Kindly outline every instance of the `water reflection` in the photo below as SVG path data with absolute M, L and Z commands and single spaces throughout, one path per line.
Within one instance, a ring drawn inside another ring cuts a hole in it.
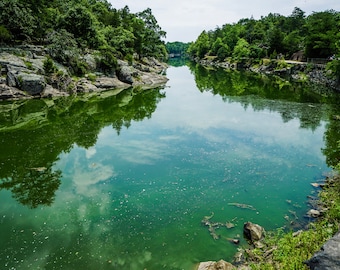
M 29 168 L 18 167 L 15 172 L 8 178 L 3 179 L 2 183 L 0 183 L 0 189 L 7 189 L 11 191 L 14 198 L 19 202 L 24 205 L 26 205 L 30 208 L 35 208 L 41 205 L 51 205 L 53 202 L 55 197 L 55 193 L 58 189 L 60 185 L 61 170 L 53 171 L 51 167 Z
M 210 92 L 214 95 L 221 96 L 225 102 L 230 103 L 236 102 L 242 104 L 245 110 L 250 107 L 255 111 L 264 111 L 279 112 L 285 124 L 298 118 L 301 128 L 310 129 L 314 131 L 321 125 L 321 121 L 328 122 L 324 138 L 326 147 L 322 151 L 325 154 L 328 166 L 332 167 L 338 164 L 340 160 L 340 148 L 338 143 L 340 140 L 340 121 L 338 121 L 336 116 L 339 115 L 340 101 L 339 93 L 326 96 L 316 92 L 314 88 L 303 83 L 292 82 L 286 79 L 274 76 L 269 77 L 264 75 L 241 71 L 227 71 L 222 69 L 214 70 L 189 62 L 188 65 L 195 77 L 196 85 L 201 92 Z M 285 101 L 293 101 L 289 104 Z M 325 107 L 321 104 L 329 104 Z M 266 124 L 265 120 L 260 124 Z M 254 96 L 259 97 L 263 98 L 254 98 Z M 301 106 L 301 103 L 306 105 Z
M 203 85 L 193 69 L 191 74 L 186 67 L 168 69 L 169 88 L 142 92 L 131 90 L 114 95 L 86 96 L 52 100 L 40 100 L 6 105 L 0 114 L 1 124 L 0 178 L 3 188 L 0 192 L 0 203 L 2 207 L 0 214 L 0 246 L 3 251 L 0 255 L 0 268 L 37 269 L 192 269 L 195 263 L 205 260 L 231 259 L 237 247 L 225 239 L 240 238 L 241 245 L 247 245 L 241 236 L 243 222 L 250 221 L 264 225 L 268 230 L 284 226 L 288 229 L 300 228 L 307 221 L 302 218 L 307 208 L 306 197 L 314 191 L 310 182 L 319 180 L 328 168 L 320 148 L 325 146 L 324 137 L 332 142 L 338 140 L 337 125 L 330 120 L 337 106 L 317 103 L 266 99 L 254 93 L 246 94 L 247 88 L 239 95 L 231 95 L 228 88 L 219 81 L 219 92 L 213 93 L 216 83 L 207 81 L 201 91 L 197 90 L 196 83 Z M 234 228 L 219 228 L 214 240 L 200 220 L 214 212 L 213 222 L 233 221 Z M 26 205 L 13 202 L 15 188 L 23 186 L 16 199 L 26 203 L 29 195 L 36 196 L 37 191 L 44 194 L 40 201 L 36 198 Z M 257 84 L 254 78 L 242 75 L 248 86 Z M 252 209 L 236 208 L 237 203 L 251 205 Z M 219 80 L 229 76 L 242 76 L 225 73 Z
M 150 118 L 158 103 L 166 95 L 158 89 L 147 91 L 140 91 L 140 89 L 131 89 L 117 94 L 116 91 L 109 91 L 99 95 L 61 98 L 53 100 L 36 100 L 16 101 L 11 103 L 5 102 L 0 104 L 0 141 L 1 145 L 0 158 L 0 179 L 3 179 L 0 189 L 8 189 L 19 202 L 33 208 L 42 205 L 49 205 L 54 201 L 55 192 L 60 185 L 61 171 L 55 171 L 51 168 L 59 158 L 60 153 L 68 153 L 75 144 L 81 147 L 88 148 L 96 144 L 98 134 L 103 127 L 110 125 L 119 133 L 123 127 L 129 127 L 132 121 L 140 121 L 146 118 Z M 83 184 L 84 178 L 93 181 L 104 176 L 84 175 L 79 170 L 77 176 Z M 102 174 L 114 174 L 107 168 L 96 168 Z

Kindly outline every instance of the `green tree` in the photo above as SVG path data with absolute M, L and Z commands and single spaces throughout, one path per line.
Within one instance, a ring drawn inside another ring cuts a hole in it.
M 196 57 L 202 58 L 209 52 L 210 48 L 209 37 L 206 31 L 203 31 L 199 36 L 195 42 L 190 45 L 189 50 L 190 54 L 191 54 Z
M 0 25 L 9 32 L 10 36 L 12 36 L 14 40 L 22 41 L 31 39 L 35 29 L 36 21 L 35 17 L 33 16 L 32 11 L 29 7 L 25 7 L 19 0 L 0 0 Z
M 305 24 L 305 12 L 300 9 L 301 8 L 295 7 L 291 15 L 286 19 L 287 29 L 288 32 L 295 31 L 299 31 L 301 35 L 302 33 L 303 35 L 304 29 L 302 26 Z
M 51 32 L 47 39 L 49 43 L 49 45 L 47 46 L 49 54 L 52 58 L 63 64 L 67 65 L 69 63 L 74 61 L 74 59 L 78 59 L 80 56 L 80 51 L 78 47 L 77 41 L 75 40 L 74 35 L 68 32 L 64 29 L 62 29 L 58 31 Z
M 178 42 L 178 41 L 176 42 L 167 42 L 166 45 L 167 50 L 169 54 L 181 55 L 185 55 L 186 54 L 190 44 L 188 43 Z
M 228 45 L 223 43 L 222 39 L 221 37 L 217 37 L 217 38 L 213 44 L 211 50 L 211 54 L 216 55 L 219 60 L 223 61 L 230 53 L 230 51 Z
M 90 11 L 84 6 L 79 4 L 72 7 L 68 11 L 61 19 L 61 27 L 67 31 L 73 34 L 75 38 L 79 40 L 79 44 L 86 44 L 91 47 L 94 48 L 98 47 L 98 39 L 95 23 L 96 19 Z
M 242 39 L 239 39 L 233 51 L 233 55 L 232 53 L 233 58 L 238 59 L 238 60 L 244 58 L 248 58 L 250 55 L 250 49 L 249 44 L 245 39 L 241 38 Z
M 108 45 L 112 47 L 123 56 L 125 56 L 133 53 L 133 49 L 135 38 L 132 32 L 129 31 L 125 29 L 121 26 L 114 28 L 112 26 L 108 26 L 103 29 L 103 33 L 107 42 Z
M 274 26 L 269 30 L 268 37 L 269 53 L 271 54 L 274 52 L 284 52 L 284 44 L 283 46 L 284 35 L 280 28 Z
M 287 35 L 285 35 L 282 41 L 282 45 L 285 52 L 286 52 L 290 55 L 298 51 L 303 49 L 303 38 L 300 34 L 298 30 L 296 30 L 291 32 Z
M 322 58 L 326 58 L 336 53 L 336 46 L 337 36 L 339 32 L 339 22 L 340 18 L 339 13 L 331 10 L 329 11 L 314 13 L 307 18 L 306 25 L 306 31 L 305 48 L 306 56 L 316 58 L 320 57 Z
M 211 50 L 211 54 L 216 55 L 217 55 L 218 50 L 224 45 L 221 37 L 217 37 L 215 41 L 212 45 Z
M 156 56 L 160 58 L 166 57 L 166 50 L 165 45 L 161 38 L 166 38 L 166 32 L 162 30 L 153 14 L 152 15 L 152 10 L 149 8 L 139 13 L 137 13 L 137 17 L 141 19 L 144 23 L 144 27 L 142 37 L 141 56 Z

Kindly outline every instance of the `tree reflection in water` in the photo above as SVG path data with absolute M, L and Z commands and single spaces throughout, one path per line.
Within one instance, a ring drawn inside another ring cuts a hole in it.
M 62 173 L 58 170 L 53 170 L 53 166 L 61 153 L 68 153 L 75 144 L 88 149 L 96 143 L 98 134 L 103 127 L 110 125 L 119 133 L 123 127 L 129 128 L 131 121 L 140 121 L 146 118 L 150 118 L 160 100 L 165 97 L 160 88 L 142 91 L 136 87 L 119 93 L 111 91 L 95 95 L 76 96 L 51 100 L 31 100 L 0 103 L 0 189 L 6 189 L 11 191 L 14 198 L 22 204 L 30 208 L 35 208 L 41 205 L 51 205 L 55 197 L 55 193 L 60 186 Z
M 58 189 L 61 183 L 60 179 L 61 175 L 61 171 L 58 170 L 53 172 L 51 167 L 48 168 L 43 167 L 39 168 L 32 168 L 19 170 L 13 173 L 13 174 L 10 178 L 6 178 L 0 185 L 0 189 L 7 189 L 11 191 L 13 196 L 18 202 L 31 208 L 35 208 L 41 205 L 45 205 L 50 206 L 53 202 L 55 197 L 55 193 Z

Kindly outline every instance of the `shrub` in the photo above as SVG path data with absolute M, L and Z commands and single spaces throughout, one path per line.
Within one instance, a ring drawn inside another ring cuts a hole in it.
M 54 62 L 51 57 L 48 56 L 44 61 L 43 64 L 44 70 L 46 74 L 51 74 L 55 72 L 56 70 L 56 66 L 55 68 Z
M 11 33 L 8 30 L 5 26 L 1 25 L 0 26 L 0 43 L 4 42 L 5 43 L 10 41 L 12 37 Z
M 133 59 L 134 61 L 133 56 L 132 54 L 127 54 L 125 57 L 126 61 L 127 60 L 130 66 L 131 65 L 133 64 Z
M 100 53 L 98 58 L 97 59 L 98 65 L 103 72 L 107 74 L 113 74 L 116 69 L 118 65 L 117 60 L 115 56 L 115 50 L 111 47 L 104 46 L 100 48 Z
M 87 63 L 83 61 L 78 59 L 78 60 L 73 63 L 71 63 L 71 68 L 73 72 L 71 72 L 77 76 L 82 76 L 87 73 L 88 67 Z
M 90 73 L 87 75 L 88 80 L 92 81 L 92 82 L 96 81 L 96 74 Z
M 332 72 L 336 78 L 338 85 L 340 82 L 340 60 L 334 60 L 330 62 L 326 65 L 327 70 L 331 70 Z
M 32 70 L 33 68 L 32 62 L 28 61 L 24 61 L 25 64 L 27 68 Z

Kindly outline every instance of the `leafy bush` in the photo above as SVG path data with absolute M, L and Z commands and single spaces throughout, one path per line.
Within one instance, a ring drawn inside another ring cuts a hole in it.
M 11 33 L 8 30 L 4 25 L 0 25 L 0 43 L 6 43 L 10 41 L 12 37 Z
M 329 70 L 333 72 L 332 73 L 336 78 L 338 85 L 340 82 L 340 60 L 334 60 L 330 62 L 329 62 L 326 67 L 328 71 Z
M 96 74 L 91 73 L 87 75 L 88 80 L 92 81 L 92 82 L 96 81 L 96 76 L 97 78 Z
M 32 62 L 28 61 L 24 61 L 25 64 L 28 69 L 33 69 L 33 67 Z
M 72 34 L 68 32 L 64 29 L 62 29 L 58 31 L 52 31 L 48 36 L 47 40 L 49 44 L 48 47 L 48 51 L 50 56 L 54 59 L 62 64 L 67 65 L 70 61 L 71 63 L 74 59 L 78 59 L 80 55 L 80 50 L 79 50 L 77 42 Z
M 97 63 L 99 67 L 104 73 L 109 74 L 113 74 L 116 69 L 118 65 L 117 60 L 115 56 L 115 50 L 111 47 L 106 46 L 102 46 L 100 49 L 100 52 L 98 57 L 97 58 Z
M 48 56 L 44 61 L 43 64 L 44 70 L 46 74 L 51 74 L 55 72 L 56 70 L 56 66 L 55 68 L 54 62 L 51 57 Z
M 127 60 L 130 66 L 131 64 L 132 66 L 134 59 L 132 54 L 128 54 L 125 56 L 125 60 Z
M 88 66 L 86 62 L 82 60 L 78 59 L 74 62 L 69 64 L 71 64 L 72 73 L 78 76 L 82 76 L 87 73 L 88 67 Z

